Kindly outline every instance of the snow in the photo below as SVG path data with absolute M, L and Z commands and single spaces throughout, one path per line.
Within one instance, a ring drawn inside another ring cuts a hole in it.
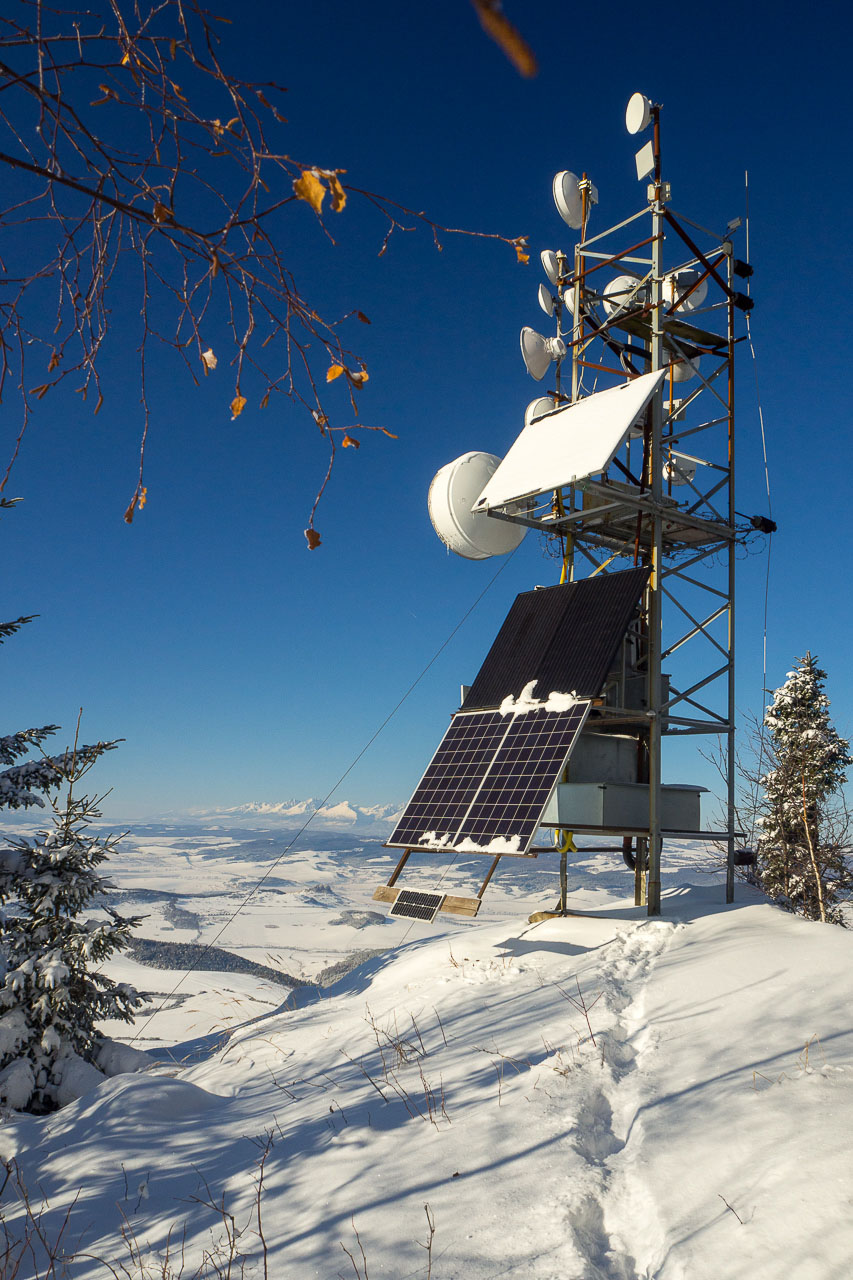
M 502 716 L 525 714 L 533 710 L 540 709 L 549 712 L 561 712 L 569 710 L 580 703 L 576 692 L 564 693 L 552 690 L 545 699 L 536 699 L 533 691 L 538 681 L 534 680 L 527 683 L 517 698 L 509 694 L 500 704 L 499 711 Z
M 110 976 L 161 992 L 163 1006 L 139 1039 L 149 1050 L 149 1070 L 104 1081 L 51 1117 L 11 1116 L 3 1126 L 2 1156 L 15 1159 L 48 1241 L 63 1233 L 68 1277 L 86 1280 L 132 1264 L 121 1231 L 126 1220 L 149 1274 L 161 1274 L 168 1239 L 186 1235 L 185 1275 L 213 1255 L 225 1274 L 227 1214 L 233 1215 L 245 1280 L 353 1276 L 347 1249 L 372 1279 L 427 1276 L 428 1207 L 435 1225 L 431 1261 L 434 1280 L 755 1280 L 825 1280 L 846 1275 L 853 1243 L 849 1138 L 853 1123 L 853 934 L 786 915 L 741 881 L 731 907 L 713 854 L 693 845 L 665 849 L 663 917 L 650 921 L 629 895 L 633 878 L 617 857 L 583 851 L 569 863 L 571 917 L 529 924 L 527 916 L 557 898 L 556 858 L 503 865 L 475 922 L 440 916 L 436 926 L 393 920 L 358 930 L 341 917 L 364 914 L 395 858 L 378 850 L 289 854 L 276 895 L 252 904 L 218 945 L 256 955 L 258 930 L 271 923 L 267 945 L 307 975 L 366 942 L 383 950 L 327 988 L 288 989 L 241 974 L 195 971 L 187 978 L 114 958 Z M 186 841 L 140 842 L 125 874 L 120 857 L 109 868 L 120 886 L 170 885 L 195 922 L 181 926 L 184 938 L 216 933 L 251 868 L 224 836 L 220 855 L 182 854 Z M 485 862 L 421 854 L 407 886 L 441 881 L 446 892 L 470 892 Z M 5 1205 L 9 1233 L 24 1232 L 24 1207 L 10 1198 Z M 261 1212 L 267 1264 L 258 1230 L 258 1176 L 264 1160 Z M 109 1024 L 110 1036 L 133 1034 L 119 1024 Z M 165 914 L 145 925 L 166 932 Z M 79 1239 L 86 1257 L 68 1258 Z

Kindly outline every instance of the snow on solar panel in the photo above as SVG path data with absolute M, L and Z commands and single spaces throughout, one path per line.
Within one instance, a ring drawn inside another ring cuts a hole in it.
M 627 383 L 595 393 L 534 420 L 526 425 L 474 504 L 474 512 L 497 507 L 567 485 L 577 479 L 597 474 L 605 469 L 624 442 L 631 427 L 643 411 L 665 376 L 665 371 L 655 371 L 638 377 Z
M 529 709 L 527 702 L 507 711 L 457 713 L 387 844 L 391 846 L 500 854 L 524 854 L 530 846 L 542 813 L 584 723 L 591 703 L 581 700 L 563 710 L 546 710 L 543 705 Z
M 439 893 L 401 889 L 389 912 L 391 916 L 427 921 L 432 921 L 440 909 L 446 896 Z

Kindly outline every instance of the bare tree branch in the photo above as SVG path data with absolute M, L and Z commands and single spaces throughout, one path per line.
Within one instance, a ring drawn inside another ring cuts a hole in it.
M 11 383 L 20 399 L 20 416 L 0 484 L 3 493 L 37 403 L 69 380 L 97 414 L 105 399 L 100 375 L 116 314 L 139 315 L 138 344 L 141 414 L 139 470 L 125 517 L 129 523 L 145 503 L 145 451 L 151 424 L 148 377 L 153 348 L 171 350 L 196 383 L 223 361 L 232 369 L 233 385 L 223 400 L 236 420 L 256 395 L 259 409 L 280 393 L 303 407 L 329 447 L 329 468 L 315 499 L 306 530 L 309 546 L 320 545 L 313 521 L 340 443 L 358 445 L 324 405 L 326 383 L 343 375 L 354 416 L 368 370 L 345 336 L 352 312 L 338 321 L 325 318 L 309 301 L 284 251 L 286 220 L 300 203 L 309 204 L 327 235 L 324 207 L 337 217 L 351 199 L 376 212 L 384 226 L 378 253 L 383 254 L 393 233 L 426 228 L 440 249 L 440 235 L 471 235 L 505 242 L 526 262 L 526 239 L 448 227 L 383 195 L 343 182 L 343 171 L 289 155 L 281 144 L 287 122 L 279 107 L 284 89 L 241 79 L 225 69 L 219 23 L 194 0 L 97 0 L 93 8 L 77 11 L 47 7 L 42 0 L 21 0 L 13 16 L 0 16 L 0 162 L 9 176 L 0 213 L 0 398 Z M 225 327 L 225 349 L 217 353 L 206 336 Z M 382 427 L 362 424 L 361 429 L 393 434 Z

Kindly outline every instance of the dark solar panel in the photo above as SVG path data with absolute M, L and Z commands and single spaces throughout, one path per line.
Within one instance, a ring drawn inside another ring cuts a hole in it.
M 478 845 L 486 845 L 497 837 L 510 842 L 517 839 L 525 852 L 533 838 L 541 816 L 585 719 L 589 703 L 582 703 L 568 711 L 555 713 L 538 710 L 511 717 L 508 732 L 499 752 L 458 832 L 457 841 L 469 839 Z
M 524 854 L 532 841 L 543 810 L 567 760 L 589 710 L 589 702 L 581 702 L 564 711 L 547 711 L 541 708 L 514 715 L 493 712 L 457 713 L 423 778 L 387 843 L 391 846 L 456 849 L 467 840 L 465 851 Z
M 444 902 L 445 895 L 438 893 L 401 889 L 390 910 L 390 915 L 400 917 L 426 921 L 432 921 Z
M 417 846 L 427 832 L 434 833 L 430 843 L 434 845 L 456 833 L 506 732 L 508 720 L 496 711 L 454 716 L 427 770 L 387 844 L 401 846 Z
M 496 707 L 509 695 L 518 696 L 530 681 L 536 681 L 535 696 L 543 700 L 552 692 L 575 692 L 580 698 L 598 697 L 649 576 L 649 570 L 641 567 L 520 594 L 515 601 L 463 703 L 463 711 Z

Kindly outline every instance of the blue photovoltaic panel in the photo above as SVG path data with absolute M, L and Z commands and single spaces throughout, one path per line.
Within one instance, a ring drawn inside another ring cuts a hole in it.
M 414 848 L 455 848 L 466 839 L 485 850 L 492 840 L 505 841 L 513 848 L 491 851 L 524 853 L 531 843 L 543 811 L 586 718 L 590 703 L 584 700 L 565 711 L 546 711 L 540 708 L 514 715 L 502 715 L 498 712 L 457 713 L 387 845 Z
M 508 719 L 495 711 L 455 715 L 427 770 L 387 843 L 392 846 L 417 847 L 426 832 L 435 832 L 437 838 L 455 834 L 471 803 L 506 732 Z
M 526 851 L 534 836 L 539 820 L 585 720 L 589 703 L 580 703 L 564 713 L 539 710 L 511 717 L 506 737 L 458 832 L 458 840 L 469 839 L 479 845 L 486 845 L 497 836 L 507 840 L 519 839 L 521 851 Z
M 390 910 L 390 917 L 408 918 L 430 922 L 434 920 L 445 899 L 445 895 L 434 892 L 425 892 L 401 889 Z

